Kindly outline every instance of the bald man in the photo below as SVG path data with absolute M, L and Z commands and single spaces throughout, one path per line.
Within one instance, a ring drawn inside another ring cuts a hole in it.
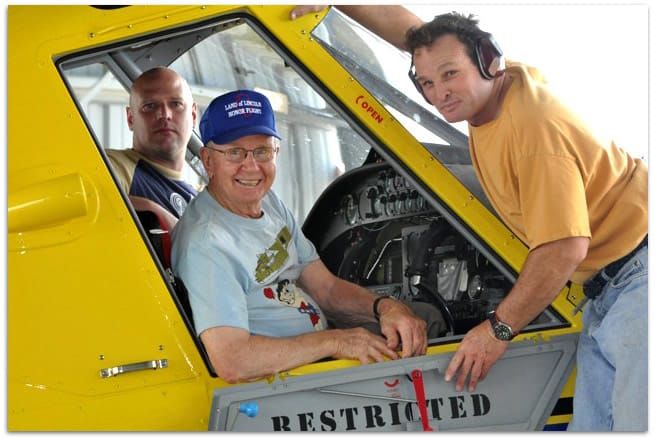
M 123 150 L 107 150 L 107 154 L 123 188 L 129 196 L 135 210 L 151 210 L 156 212 L 167 221 L 171 229 L 181 216 L 190 200 L 197 195 L 197 188 L 184 181 L 182 172 L 185 160 L 186 149 L 197 119 L 197 106 L 193 99 L 189 85 L 177 72 L 165 67 L 156 67 L 145 72 L 135 80 L 130 90 L 129 105 L 126 109 L 127 123 L 133 134 L 132 148 Z

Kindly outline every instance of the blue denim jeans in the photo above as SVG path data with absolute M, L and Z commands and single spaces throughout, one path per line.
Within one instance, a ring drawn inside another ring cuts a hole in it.
M 600 295 L 588 302 L 583 313 L 583 326 L 577 351 L 577 372 L 573 406 L 573 417 L 568 427 L 569 431 L 646 431 L 648 425 L 648 249 L 644 247 L 635 254 L 612 279 L 608 281 Z

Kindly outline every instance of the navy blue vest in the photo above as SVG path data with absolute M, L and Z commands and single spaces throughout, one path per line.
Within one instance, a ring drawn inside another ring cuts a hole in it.
M 186 182 L 167 178 L 141 158 L 138 163 L 135 169 L 131 185 L 129 194 L 147 198 L 159 204 L 178 218 L 180 218 L 190 200 L 198 194 L 196 190 Z

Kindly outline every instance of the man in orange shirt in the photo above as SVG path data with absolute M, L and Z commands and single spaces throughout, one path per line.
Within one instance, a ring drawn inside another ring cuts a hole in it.
M 466 334 L 444 376 L 449 382 L 457 373 L 456 390 L 462 390 L 468 377 L 471 392 L 503 354 L 512 338 L 552 302 L 568 280 L 584 284 L 585 296 L 591 300 L 583 313 L 584 327 L 578 346 L 574 414 L 568 429 L 578 431 L 647 430 L 647 285 L 648 273 L 647 234 L 648 170 L 643 161 L 633 158 L 613 143 L 602 143 L 581 119 L 551 94 L 538 70 L 509 60 L 504 69 L 501 50 L 491 35 L 479 29 L 476 19 L 455 13 L 436 16 L 432 21 L 407 32 L 406 47 L 412 55 L 411 77 L 417 88 L 448 122 L 468 121 L 469 144 L 473 165 L 487 196 L 504 222 L 531 249 L 518 279 L 510 292 L 485 321 Z

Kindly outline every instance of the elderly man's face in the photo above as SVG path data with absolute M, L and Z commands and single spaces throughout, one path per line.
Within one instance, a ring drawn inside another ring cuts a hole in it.
M 245 217 L 258 218 L 261 214 L 261 201 L 273 184 L 276 173 L 276 152 L 269 162 L 257 162 L 252 153 L 248 153 L 245 159 L 241 162 L 231 162 L 227 156 L 219 151 L 225 151 L 237 147 L 250 151 L 264 147 L 277 148 L 277 143 L 273 137 L 264 135 L 251 135 L 237 139 L 229 144 L 218 145 L 210 141 L 201 151 L 202 160 L 210 180 L 208 186 L 210 192 L 214 198 L 220 202 L 222 206 L 234 213 Z

